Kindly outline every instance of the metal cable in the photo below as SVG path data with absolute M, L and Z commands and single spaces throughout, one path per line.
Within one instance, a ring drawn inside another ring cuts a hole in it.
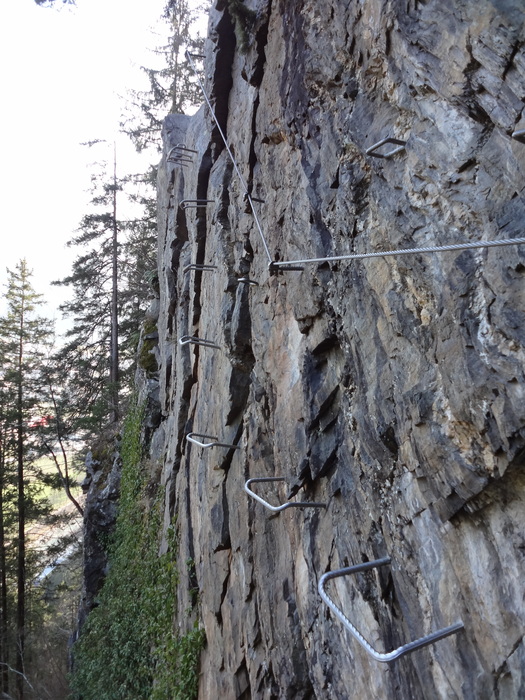
M 213 119 L 218 129 L 227 151 L 238 177 L 244 192 L 244 196 L 251 208 L 255 223 L 257 228 L 264 248 L 269 261 L 272 262 L 272 258 L 262 230 L 261 224 L 256 212 L 252 198 L 248 191 L 248 186 L 233 155 L 222 129 L 216 116 L 210 100 L 207 94 L 203 84 L 198 74 L 197 70 L 190 53 L 186 50 L 186 57 L 189 62 L 196 77 L 205 100 L 211 113 Z
M 502 246 L 525 244 L 525 236 L 513 239 L 506 239 L 490 241 L 477 241 L 439 246 L 382 251 L 369 253 L 358 253 L 345 255 L 307 259 L 302 259 L 282 261 L 275 261 L 271 262 L 271 267 L 279 267 L 299 264 L 314 263 L 348 260 L 355 260 L 380 257 L 425 253 L 484 248 L 488 248 Z
M 499 246 L 518 245 L 525 243 L 525 237 L 488 241 L 479 241 L 439 246 L 434 246 L 367 253 L 362 253 L 316 258 L 281 261 L 273 261 L 251 196 L 248 191 L 247 184 L 235 159 L 214 111 L 213 107 L 198 73 L 190 53 L 186 50 L 186 57 L 194 72 L 205 100 L 220 134 L 245 194 L 243 195 L 249 204 L 265 251 L 271 268 L 302 264 L 349 260 L 357 260 L 371 258 L 414 254 L 497 247 Z M 376 143 L 369 151 L 378 146 Z M 393 143 L 397 141 L 390 139 Z

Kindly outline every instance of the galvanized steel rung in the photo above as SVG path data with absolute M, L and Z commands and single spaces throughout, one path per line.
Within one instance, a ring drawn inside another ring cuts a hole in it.
M 188 159 L 178 158 L 174 157 L 170 158 L 169 162 L 184 167 L 193 163 L 193 161 Z
M 252 497 L 268 509 L 274 512 L 279 512 L 292 507 L 303 508 L 309 507 L 318 508 L 326 508 L 326 503 L 306 502 L 287 502 L 279 506 L 273 506 L 252 491 L 249 486 L 253 483 L 286 481 L 285 477 L 259 477 L 257 478 L 252 478 L 247 480 L 244 487 L 245 491 Z
M 514 131 L 512 134 L 512 138 L 522 143 L 525 143 L 525 129 L 521 129 Z
M 213 447 L 223 447 L 233 449 L 239 449 L 241 448 L 237 445 L 227 443 L 219 442 L 217 437 L 212 435 L 196 433 L 197 432 L 191 432 L 186 435 L 186 440 L 187 440 L 205 449 Z M 202 438 L 207 440 L 211 440 L 213 442 L 207 442 L 205 443 L 196 439 L 197 438 Z
M 194 208 L 206 207 L 210 203 L 214 203 L 216 200 L 202 199 L 184 199 L 179 202 L 179 206 L 181 209 Z
M 188 147 L 184 144 L 182 143 L 178 143 L 171 149 L 170 153 L 175 150 L 190 153 L 198 153 L 198 151 L 194 149 L 192 149 Z
M 198 151 L 187 147 L 183 144 L 179 143 L 170 149 L 167 155 L 167 161 L 176 163 L 183 166 L 189 164 L 193 163 L 193 154 L 199 153 Z
M 331 579 L 341 576 L 358 573 L 392 563 L 390 557 L 380 559 L 328 572 L 321 577 L 318 584 L 318 590 L 321 597 L 352 635 L 375 660 L 382 662 L 389 662 L 453 634 L 464 628 L 464 624 L 460 621 L 452 625 L 405 644 L 389 652 L 378 652 L 371 645 L 328 596 L 325 590 L 325 584 Z
M 250 286 L 259 286 L 258 282 L 247 277 L 242 277 L 237 279 L 238 283 L 246 284 Z
M 396 154 L 405 149 L 406 141 L 392 137 L 388 137 L 381 140 L 370 147 L 365 151 L 366 155 L 384 159 L 388 159 L 392 157 Z M 397 146 L 397 147 L 385 153 L 375 152 L 385 144 L 393 144 Z
M 220 349 L 220 346 L 207 339 L 196 337 L 197 336 L 183 335 L 179 340 L 179 345 L 183 346 L 189 344 L 193 344 L 216 349 Z
M 272 261 L 274 262 L 269 263 L 268 268 L 270 274 L 274 274 L 279 271 L 304 271 L 304 266 L 293 265 L 286 261 L 282 262 L 276 261 Z M 309 262 L 307 261 L 301 261 L 304 262 Z
M 188 265 L 183 268 L 183 275 L 192 270 L 197 271 L 214 271 L 218 269 L 216 265 L 200 264 L 193 263 Z
M 175 147 L 170 150 L 167 157 L 167 160 L 178 159 L 185 160 L 188 162 L 193 162 L 193 157 L 190 153 L 182 152 L 176 147 Z
M 251 196 L 248 192 L 245 192 L 243 196 L 243 200 L 245 201 L 249 201 L 251 199 L 252 202 L 257 202 L 263 204 L 265 203 L 265 200 Z

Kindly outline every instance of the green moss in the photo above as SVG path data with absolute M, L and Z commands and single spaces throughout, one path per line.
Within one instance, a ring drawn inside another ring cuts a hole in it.
M 138 362 L 139 366 L 147 372 L 150 373 L 158 372 L 158 366 L 156 358 L 152 351 L 157 344 L 156 339 L 145 337 L 152 334 L 156 331 L 157 327 L 155 321 L 148 320 L 144 323 L 143 332 L 143 338 L 139 353 Z
M 157 485 L 153 497 L 142 453 L 141 434 L 143 410 L 135 405 L 129 412 L 124 427 L 121 448 L 123 465 L 119 509 L 115 534 L 110 547 L 110 569 L 98 601 L 99 605 L 90 614 L 73 651 L 74 667 L 71 683 L 74 697 L 84 700 L 159 700 L 163 699 L 190 700 L 197 696 L 199 654 L 205 642 L 203 632 L 196 626 L 183 636 L 176 633 L 177 591 L 180 584 L 175 559 L 177 549 L 175 529 L 170 532 L 168 552 L 158 556 L 164 499 L 163 489 Z
M 251 42 L 251 36 L 257 17 L 257 13 L 246 6 L 242 0 L 227 0 L 228 11 L 234 22 L 236 36 L 240 52 L 245 53 L 249 50 Z

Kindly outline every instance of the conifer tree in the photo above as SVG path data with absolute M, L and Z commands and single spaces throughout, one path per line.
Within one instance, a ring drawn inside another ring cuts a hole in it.
M 162 122 L 168 113 L 186 113 L 188 108 L 202 103 L 202 96 L 192 70 L 185 56 L 186 49 L 192 53 L 202 53 L 204 40 L 197 32 L 196 24 L 209 7 L 209 1 L 204 0 L 198 8 L 188 0 L 167 0 L 162 19 L 166 28 L 167 40 L 154 51 L 160 67 L 140 67 L 147 77 L 149 85 L 149 90 L 130 92 L 126 113 L 121 122 L 122 131 L 128 135 L 139 152 L 151 146 L 159 151 Z
M 16 477 L 17 558 L 16 577 L 16 659 L 15 664 L 17 696 L 22 700 L 24 696 L 24 665 L 26 630 L 26 565 L 27 559 L 26 526 L 29 518 L 36 515 L 37 509 L 31 500 L 28 488 L 28 466 L 31 461 L 31 426 L 40 391 L 39 370 L 43 360 L 43 347 L 49 339 L 51 332 L 50 321 L 35 314 L 43 299 L 34 290 L 30 281 L 31 273 L 24 259 L 17 264 L 15 271 L 8 270 L 7 305 L 7 315 L 0 320 L 0 332 L 2 339 L 3 370 L 2 387 L 6 400 L 3 417 L 7 431 L 11 436 Z M 6 451 L 4 446 L 3 477 L 4 484 L 6 473 Z
M 102 179 L 97 175 L 92 175 L 93 195 L 91 202 L 91 211 L 82 218 L 78 234 L 69 241 L 68 245 L 76 245 L 87 249 L 85 253 L 79 255 L 74 262 L 71 274 L 64 279 L 54 283 L 72 287 L 74 298 L 62 305 L 61 309 L 65 315 L 73 319 L 73 324 L 66 334 L 68 341 L 58 355 L 63 373 L 69 377 L 69 385 L 74 388 L 71 395 L 79 414 L 90 415 L 99 427 L 107 421 L 114 422 L 118 419 L 119 387 L 119 317 L 118 280 L 122 247 L 119 240 L 120 224 L 118 217 L 118 197 L 122 189 L 122 183 L 117 177 L 116 153 L 114 153 L 112 171 L 108 178 Z M 92 146 L 99 141 L 94 141 L 87 145 Z
M 9 435 L 6 417 L 6 408 L 8 400 L 2 381 L 0 381 L 0 667 L 0 692 L 9 695 L 9 678 L 10 652 L 9 633 L 12 606 L 9 601 L 8 578 L 7 571 L 8 567 L 9 535 L 15 522 L 12 498 L 15 491 L 15 486 L 12 474 L 8 471 L 9 455 Z M 0 377 L 3 377 L 3 367 L 4 363 L 1 340 L 0 342 Z
M 82 218 L 78 234 L 68 243 L 87 249 L 74 260 L 71 275 L 55 283 L 71 287 L 74 297 L 60 308 L 65 315 L 73 319 L 72 327 L 67 331 L 65 345 L 56 356 L 62 375 L 67 377 L 67 387 L 60 392 L 69 404 L 70 430 L 75 431 L 75 425 L 89 434 L 94 431 L 99 432 L 107 423 L 115 423 L 119 417 L 119 392 L 134 362 L 140 322 L 149 292 L 147 276 L 155 266 L 156 224 L 154 201 L 144 187 L 151 187 L 150 177 L 117 177 L 117 162 L 115 154 L 110 173 L 105 165 L 101 173 L 93 176 L 93 194 L 90 211 Z

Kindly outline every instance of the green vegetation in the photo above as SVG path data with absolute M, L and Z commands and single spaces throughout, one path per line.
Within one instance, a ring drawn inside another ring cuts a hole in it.
M 54 579 L 72 564 L 71 543 L 78 538 L 78 527 L 67 537 L 58 532 L 60 525 L 85 513 L 78 485 L 83 458 L 77 450 L 90 449 L 94 461 L 99 462 L 98 479 L 110 470 L 123 415 L 130 396 L 137 363 L 150 375 L 157 373 L 155 323 L 146 320 L 143 332 L 144 340 L 137 351 L 140 329 L 152 287 L 158 292 L 156 265 L 156 169 L 144 163 L 145 173 L 120 174 L 115 146 L 96 138 L 85 145 L 96 148 L 98 163 L 92 173 L 91 201 L 69 245 L 80 246 L 69 274 L 55 283 L 70 288 L 70 296 L 60 308 L 70 320 L 64 342 L 55 348 L 52 324 L 36 314 L 42 299 L 30 286 L 31 272 L 24 260 L 11 272 L 3 300 L 6 311 L 0 317 L 0 600 L 0 696 L 29 700 L 69 698 L 67 683 L 68 638 L 76 623 L 76 605 L 81 584 L 79 571 L 56 584 Z M 174 532 L 167 553 L 158 557 L 163 493 L 141 458 L 140 411 L 134 408 L 128 417 L 122 450 L 124 467 L 123 493 L 117 532 L 112 538 L 105 530 L 94 534 L 110 558 L 111 570 L 96 609 L 91 615 L 75 652 L 74 692 L 86 699 L 192 698 L 196 692 L 199 654 L 204 642 L 203 632 L 190 623 L 195 618 L 176 619 L 179 578 L 175 564 L 177 549 Z M 169 111 L 182 112 L 202 101 L 199 86 L 183 51 L 202 52 L 203 42 L 195 27 L 203 8 L 196 9 L 190 0 L 166 0 L 162 15 L 166 37 L 154 53 L 153 68 L 143 67 L 151 89 L 131 94 L 121 124 L 139 151 L 158 162 L 163 119 Z M 34 0 L 41 5 L 74 4 L 74 0 Z M 193 576 L 189 586 L 194 614 L 198 600 Z M 56 559 L 62 560 L 67 551 L 68 557 L 47 576 L 41 576 Z M 180 578 L 190 579 L 185 569 Z
M 227 4 L 229 12 L 235 24 L 235 28 L 236 36 L 240 52 L 245 54 L 248 50 L 251 43 L 251 34 L 257 18 L 257 13 L 246 6 L 242 0 L 228 0 Z
M 110 546 L 110 570 L 100 595 L 98 607 L 91 612 L 74 649 L 74 662 L 72 685 L 74 696 L 87 700 L 125 700 L 129 698 L 155 700 L 191 700 L 197 693 L 199 656 L 204 643 L 204 633 L 196 626 L 183 636 L 177 635 L 177 589 L 180 584 L 178 572 L 174 563 L 176 552 L 176 535 L 172 528 L 168 552 L 159 556 L 161 519 L 164 497 L 163 489 L 148 480 L 147 464 L 142 455 L 141 434 L 142 408 L 134 405 L 130 410 L 124 424 L 121 450 L 123 463 L 120 505 L 115 535 Z
M 158 367 L 156 358 L 153 352 L 152 352 L 157 343 L 156 339 L 146 337 L 149 335 L 153 335 L 157 328 L 156 323 L 148 319 L 143 325 L 143 339 L 139 351 L 138 365 L 143 369 L 150 374 L 157 372 L 159 368 Z

